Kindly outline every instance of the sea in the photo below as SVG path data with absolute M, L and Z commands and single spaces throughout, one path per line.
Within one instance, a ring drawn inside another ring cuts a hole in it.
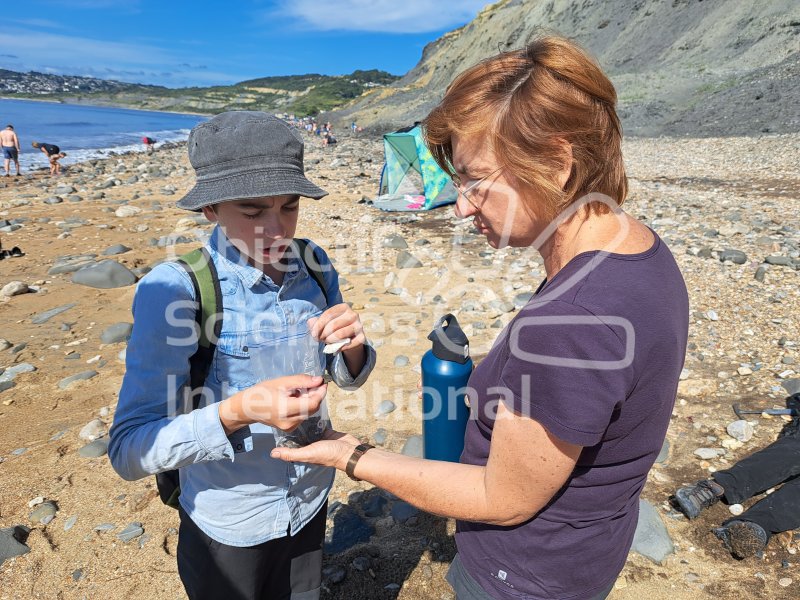
M 22 173 L 48 166 L 47 159 L 41 151 L 32 147 L 31 142 L 35 141 L 55 144 L 68 155 L 60 161 L 62 165 L 98 158 L 105 158 L 115 153 L 143 152 L 142 136 L 147 136 L 157 140 L 156 148 L 166 142 L 185 141 L 192 127 L 207 119 L 202 116 L 187 114 L 35 101 L 0 99 L 0 129 L 9 124 L 13 125 L 19 139 L 22 152 L 20 158 Z

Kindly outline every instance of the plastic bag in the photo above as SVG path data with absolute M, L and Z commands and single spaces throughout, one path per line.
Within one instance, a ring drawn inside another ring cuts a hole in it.
M 323 344 L 312 337 L 305 323 L 302 323 L 303 329 L 293 332 L 287 337 L 266 341 L 255 339 L 249 349 L 251 365 L 259 380 L 273 379 L 289 375 L 300 374 L 323 376 L 326 364 L 322 352 Z M 273 427 L 276 446 L 293 448 L 305 446 L 322 439 L 325 431 L 331 427 L 326 401 L 324 399 L 318 411 L 311 415 L 292 431 L 286 431 Z

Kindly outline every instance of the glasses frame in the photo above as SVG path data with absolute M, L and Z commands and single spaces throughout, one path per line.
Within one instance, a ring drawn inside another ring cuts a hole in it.
M 498 168 L 486 175 L 474 181 L 465 188 L 462 187 L 462 184 L 459 176 L 455 172 L 451 176 L 451 180 L 458 193 L 465 198 L 470 205 L 480 212 L 481 208 L 470 197 L 470 193 L 482 183 L 502 170 L 502 166 Z

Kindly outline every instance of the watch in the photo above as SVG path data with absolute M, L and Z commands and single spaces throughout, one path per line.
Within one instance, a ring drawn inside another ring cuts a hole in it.
M 357 463 L 363 454 L 374 447 L 373 445 L 362 443 L 355 447 L 355 448 L 347 463 L 345 470 L 346 474 L 354 481 L 362 481 L 358 478 L 353 473 Z

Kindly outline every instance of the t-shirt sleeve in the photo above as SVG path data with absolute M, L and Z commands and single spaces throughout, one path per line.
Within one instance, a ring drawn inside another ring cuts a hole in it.
M 559 301 L 529 304 L 510 325 L 506 341 L 507 358 L 501 373 L 502 388 L 499 395 L 511 409 L 542 424 L 551 434 L 564 441 L 586 447 L 599 443 L 617 408 L 623 403 L 632 385 L 632 368 L 634 333 L 630 323 L 618 317 L 593 314 L 579 306 Z

